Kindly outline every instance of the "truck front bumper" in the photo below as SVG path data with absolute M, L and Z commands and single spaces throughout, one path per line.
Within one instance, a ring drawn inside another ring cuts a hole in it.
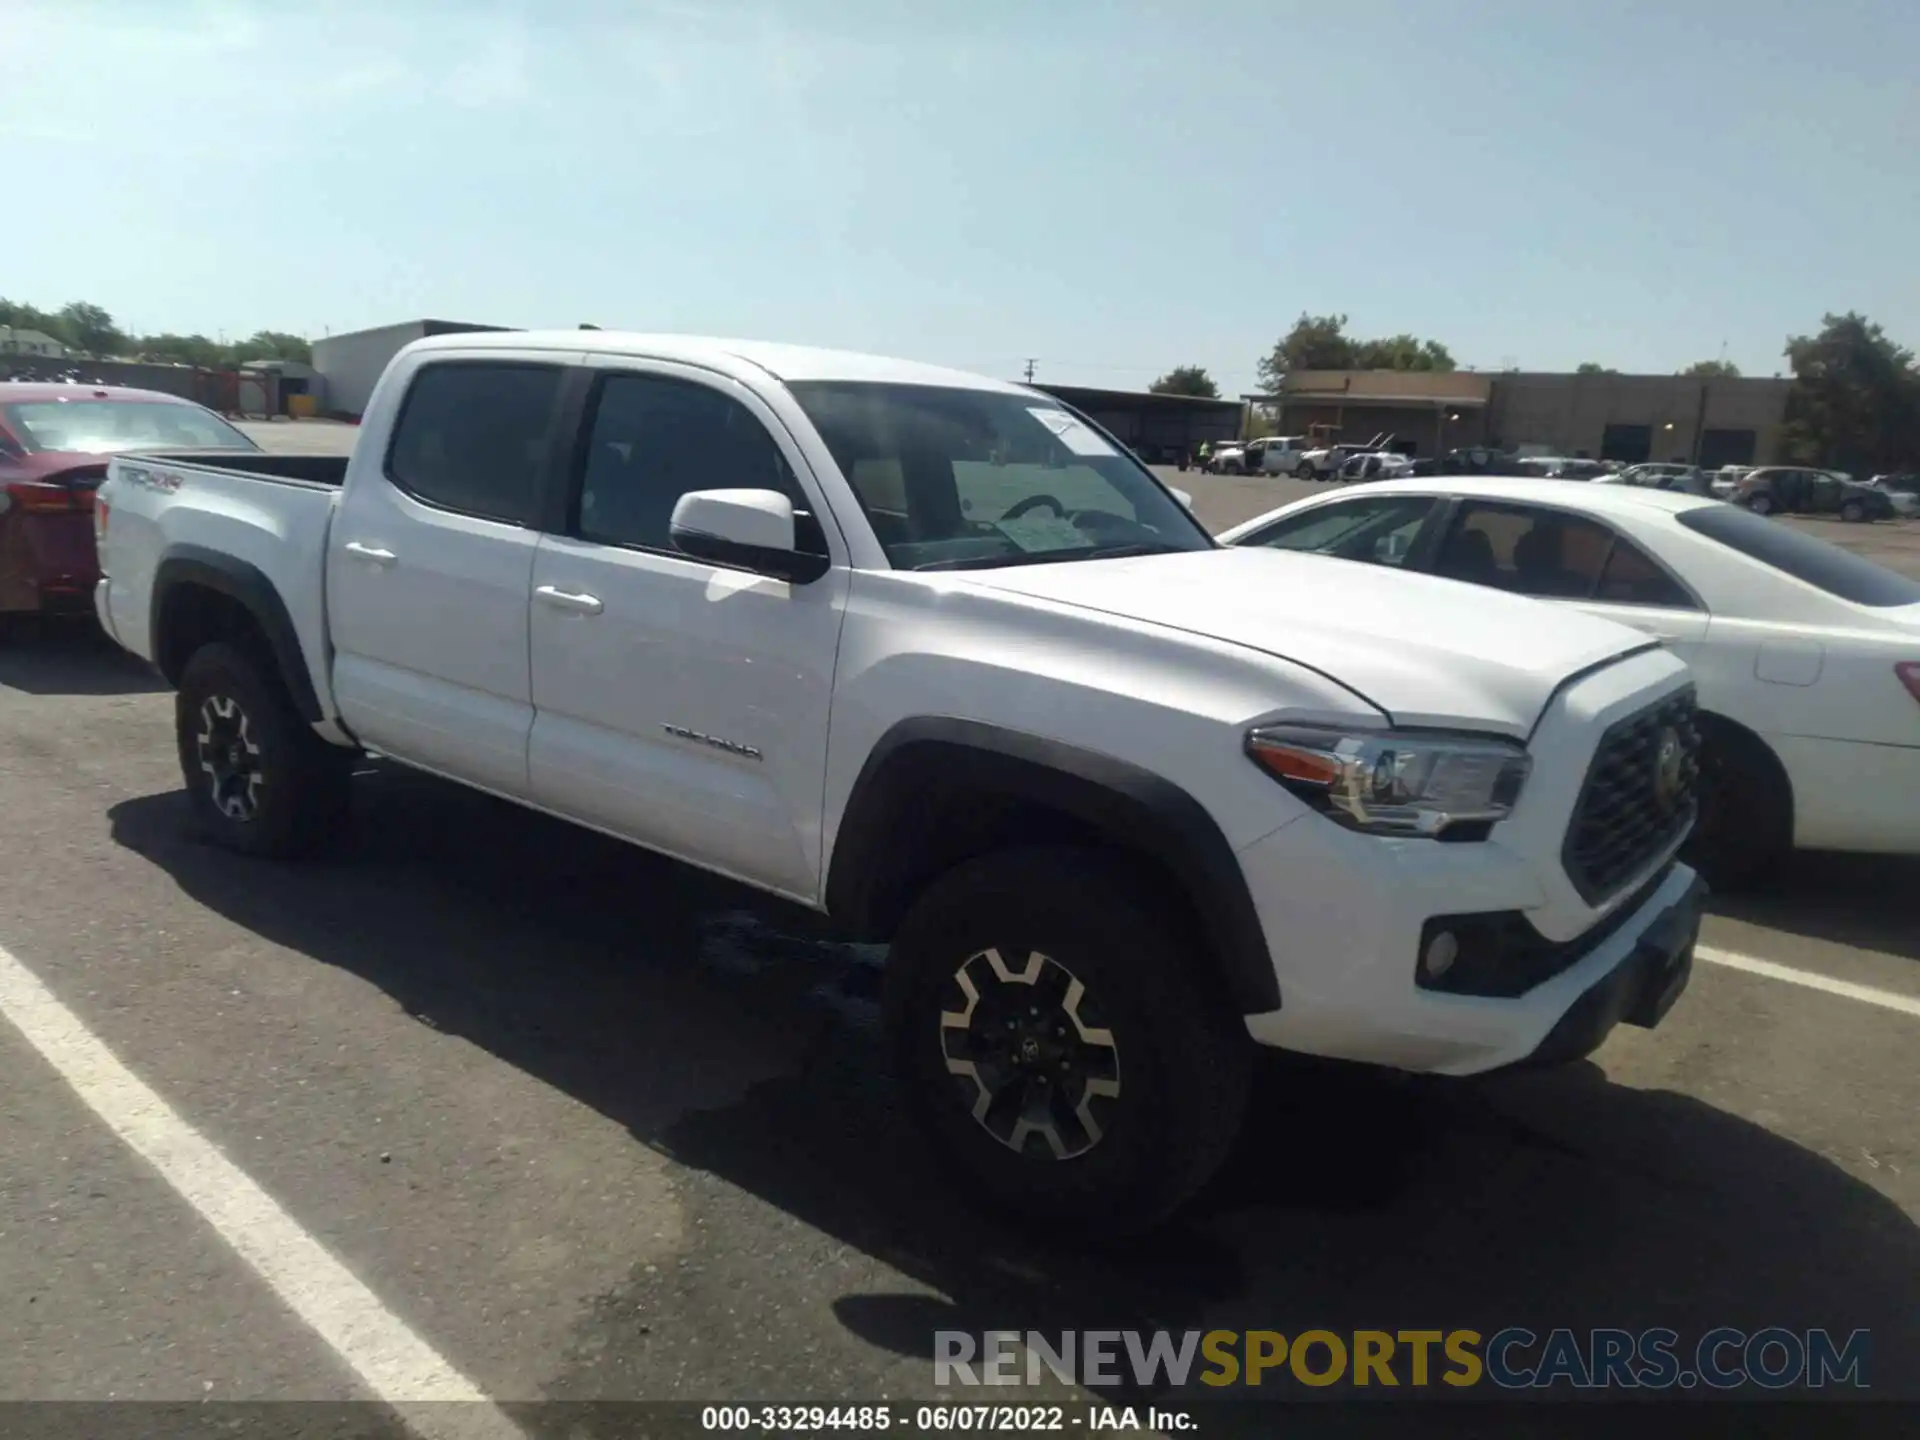
M 1595 1049 L 1619 1022 L 1651 1027 L 1662 1020 L 1689 980 L 1705 887 L 1689 867 L 1669 860 L 1581 934 L 1529 948 L 1523 958 L 1542 978 L 1514 994 L 1453 993 L 1422 984 L 1419 967 L 1437 915 L 1524 916 L 1537 892 L 1528 865 L 1496 845 L 1425 846 L 1418 874 L 1310 864 L 1295 846 L 1311 834 L 1304 824 L 1291 826 L 1240 856 L 1256 895 L 1286 896 L 1271 913 L 1261 910 L 1281 990 L 1281 1009 L 1245 1017 L 1250 1036 L 1263 1045 L 1417 1072 L 1459 1075 L 1575 1060 Z M 1482 970 L 1498 972 L 1501 956 L 1480 955 Z M 1300 896 L 1313 896 L 1303 914 Z

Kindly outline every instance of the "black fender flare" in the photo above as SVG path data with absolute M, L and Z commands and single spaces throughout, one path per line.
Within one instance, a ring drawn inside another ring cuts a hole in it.
M 1230 997 L 1243 1015 L 1278 1010 L 1282 999 L 1261 923 L 1237 856 L 1216 822 L 1201 804 L 1173 782 L 1129 762 L 1053 739 L 980 722 L 946 717 L 918 717 L 898 722 L 875 744 L 856 779 L 838 827 L 825 888 L 826 909 L 835 920 L 875 939 L 887 936 L 912 898 L 898 889 L 903 873 L 900 837 L 924 808 L 924 791 L 917 778 L 931 774 L 960 791 L 995 792 L 1063 813 L 1116 847 L 1158 863 L 1183 888 Z
M 204 547 L 184 543 L 169 547 L 156 568 L 152 590 L 151 653 L 168 682 L 178 685 L 178 665 L 168 666 L 169 647 L 165 643 L 171 594 L 188 585 L 221 593 L 242 606 L 254 619 L 271 650 L 288 693 L 302 719 L 313 724 L 325 719 L 289 611 L 275 585 L 259 568 L 246 561 Z

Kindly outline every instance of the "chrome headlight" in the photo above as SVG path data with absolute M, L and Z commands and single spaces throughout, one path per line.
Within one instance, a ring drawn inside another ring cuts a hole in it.
M 1484 827 L 1509 816 L 1530 770 L 1530 757 L 1519 743 L 1495 737 L 1440 732 L 1343 730 L 1314 726 L 1284 724 L 1257 728 L 1246 735 L 1247 755 L 1284 786 L 1336 822 L 1366 833 L 1439 838 L 1455 826 Z

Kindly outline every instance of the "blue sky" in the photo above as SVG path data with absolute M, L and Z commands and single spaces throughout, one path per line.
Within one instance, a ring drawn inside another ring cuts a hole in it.
M 1464 364 L 1669 371 L 1721 352 L 1757 375 L 1780 370 L 1783 337 L 1855 308 L 1920 346 L 1920 2 L 1908 0 L 965 0 L 402 0 L 192 4 L 189 0 L 5 0 L 0 5 L 0 152 L 6 156 L 0 295 L 49 306 L 85 297 L 140 331 L 348 330 L 424 315 L 501 323 L 694 331 L 863 348 L 1009 375 L 1035 356 L 1040 379 L 1138 388 L 1174 363 L 1204 363 L 1231 394 L 1253 387 L 1255 361 L 1300 311 L 1345 311 L 1358 334 L 1409 330 L 1445 341 Z

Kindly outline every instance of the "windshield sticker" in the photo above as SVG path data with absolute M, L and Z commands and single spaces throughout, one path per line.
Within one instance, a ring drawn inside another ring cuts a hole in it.
M 1052 433 L 1075 455 L 1088 457 L 1113 456 L 1117 453 L 1104 439 L 1077 418 L 1061 410 L 1044 407 L 1028 407 L 1028 412 Z
M 1031 513 L 1019 517 L 995 522 L 996 527 L 1024 553 L 1085 549 L 1094 544 L 1094 538 L 1064 517 L 1040 513 Z

